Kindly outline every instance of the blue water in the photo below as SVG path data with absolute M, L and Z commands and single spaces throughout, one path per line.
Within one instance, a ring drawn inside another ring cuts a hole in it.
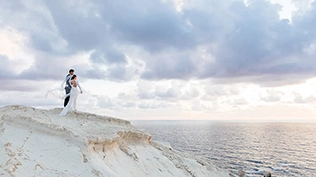
M 263 171 L 270 171 L 272 176 L 283 177 L 312 177 L 316 176 L 316 123 L 248 123 L 226 122 L 202 121 L 132 121 L 133 125 L 141 129 L 152 133 L 154 141 L 169 142 L 174 149 L 181 152 L 189 153 L 199 158 L 207 159 L 216 166 L 227 170 L 232 174 L 236 175 L 240 169 L 246 172 L 246 176 L 262 176 Z

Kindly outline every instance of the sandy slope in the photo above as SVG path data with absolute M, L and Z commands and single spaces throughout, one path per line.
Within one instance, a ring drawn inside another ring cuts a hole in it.
M 199 161 L 186 157 L 159 143 L 151 141 L 151 134 L 140 131 L 131 125 L 130 122 L 119 119 L 101 116 L 93 114 L 79 112 L 75 113 L 70 113 L 65 117 L 59 117 L 58 113 L 62 110 L 58 108 L 50 110 L 45 110 L 22 106 L 7 106 L 0 109 L 0 176 L 79 176 L 86 177 L 93 176 L 116 177 L 184 177 L 188 176 L 203 177 L 213 176 L 228 177 L 228 173 L 223 171 L 219 170 L 206 162 Z

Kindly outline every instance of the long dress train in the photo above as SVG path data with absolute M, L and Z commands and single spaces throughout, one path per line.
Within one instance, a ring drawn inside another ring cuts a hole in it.
M 59 115 L 61 116 L 65 116 L 68 112 L 70 112 L 74 110 L 76 111 L 76 102 L 78 95 L 80 92 L 77 87 L 76 87 L 72 85 L 71 86 L 72 88 L 69 94 L 70 97 L 68 104 L 64 107 L 62 111 Z M 77 85 L 80 89 L 81 91 L 81 89 L 77 81 L 74 81 L 78 84 Z M 68 94 L 66 95 L 67 97 L 68 95 Z

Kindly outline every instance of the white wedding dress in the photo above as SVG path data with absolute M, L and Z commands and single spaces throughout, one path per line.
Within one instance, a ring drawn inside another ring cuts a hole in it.
M 68 96 L 69 94 L 70 98 L 68 104 L 64 107 L 62 111 L 59 115 L 61 116 L 65 116 L 68 112 L 74 111 L 72 110 L 76 111 L 76 102 L 78 95 L 79 94 L 80 94 L 82 90 L 77 80 L 75 80 L 77 86 L 75 87 L 72 83 L 71 86 L 72 87 L 70 93 L 65 96 Z M 79 86 L 80 92 L 78 89 Z

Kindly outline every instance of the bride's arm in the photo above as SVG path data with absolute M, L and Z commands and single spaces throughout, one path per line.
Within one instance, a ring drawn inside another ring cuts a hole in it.
M 77 81 L 77 86 L 78 86 L 81 92 L 82 93 L 83 93 L 82 89 L 77 79 L 76 83 Z

